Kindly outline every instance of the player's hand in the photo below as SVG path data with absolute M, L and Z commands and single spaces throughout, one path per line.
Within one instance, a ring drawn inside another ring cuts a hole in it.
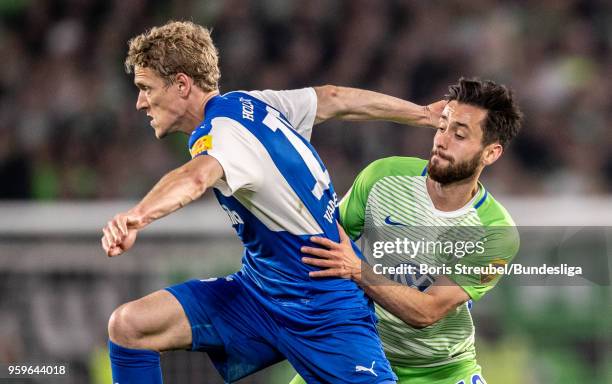
M 445 106 L 448 102 L 445 100 L 442 100 L 435 102 L 425 106 L 429 119 L 429 123 L 431 127 L 436 128 L 439 126 L 439 121 Z
M 101 244 L 108 257 L 118 256 L 132 247 L 136 240 L 137 234 L 140 227 L 140 219 L 137 217 L 128 213 L 121 213 L 116 215 L 113 219 L 109 221 L 103 229 L 104 234 L 101 240 Z
M 312 237 L 310 240 L 314 243 L 320 245 L 325 248 L 318 248 L 303 246 L 301 252 L 317 257 L 303 257 L 302 260 L 306 264 L 322 268 L 322 270 L 316 271 L 310 271 L 309 277 L 339 277 L 359 281 L 361 274 L 361 259 L 358 258 L 353 249 L 349 238 L 340 225 L 338 223 L 338 228 L 340 236 L 340 244 L 329 239 L 320 237 Z

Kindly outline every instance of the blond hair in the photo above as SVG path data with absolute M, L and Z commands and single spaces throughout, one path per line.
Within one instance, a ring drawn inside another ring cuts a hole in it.
M 154 27 L 150 30 L 129 40 L 129 48 L 125 63 L 126 73 L 132 73 L 135 66 L 150 68 L 159 74 L 167 84 L 173 83 L 176 73 L 184 73 L 193 79 L 195 84 L 205 91 L 217 90 L 220 73 L 218 66 L 218 52 L 211 39 L 210 31 L 206 28 L 188 21 L 172 21 L 160 27 Z

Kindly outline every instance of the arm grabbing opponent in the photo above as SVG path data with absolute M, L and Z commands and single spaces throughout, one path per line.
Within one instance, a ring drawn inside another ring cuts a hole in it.
M 325 85 L 314 88 L 317 95 L 317 110 L 315 124 L 320 123 L 332 118 L 339 118 L 343 120 L 357 121 L 374 120 L 383 120 L 392 122 L 436 129 L 443 109 L 446 104 L 446 100 L 441 100 L 425 106 L 421 106 L 405 100 L 376 92 L 353 88 L 330 85 Z
M 323 248 L 308 247 L 304 246 L 301 251 L 309 256 L 303 257 L 302 261 L 309 265 L 318 267 L 323 269 L 309 272 L 310 277 L 339 277 L 353 280 L 376 302 L 407 324 L 417 328 L 423 328 L 431 325 L 444 317 L 453 310 L 470 299 L 467 293 L 461 287 L 445 276 L 438 276 L 433 285 L 423 292 L 405 285 L 400 284 L 374 272 L 372 267 L 357 257 L 353 250 L 348 236 L 339 224 L 340 243 L 321 237 L 314 237 L 309 240 Z

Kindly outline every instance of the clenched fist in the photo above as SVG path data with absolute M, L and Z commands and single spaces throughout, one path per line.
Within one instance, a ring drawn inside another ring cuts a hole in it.
M 141 227 L 141 219 L 129 213 L 119 213 L 111 220 L 107 224 L 103 229 L 104 234 L 101 240 L 101 244 L 108 257 L 118 256 L 132 247 L 136 239 L 138 231 Z

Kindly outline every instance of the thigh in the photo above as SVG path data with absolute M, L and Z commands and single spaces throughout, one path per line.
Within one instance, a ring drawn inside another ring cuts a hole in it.
M 257 318 L 247 321 L 248 317 L 256 315 L 257 308 L 251 306 L 240 284 L 231 275 L 223 278 L 214 278 L 198 280 L 192 280 L 165 288 L 181 305 L 186 316 L 192 337 L 190 348 L 194 350 L 208 352 L 227 347 L 237 341 L 257 337 L 260 332 L 254 325 L 262 321 Z
M 191 332 L 186 315 L 182 307 L 175 297 L 165 290 L 160 290 L 134 301 L 124 304 L 116 310 L 111 321 L 115 325 L 108 330 L 118 329 L 119 338 L 123 337 L 127 342 L 123 343 L 132 348 L 131 343 L 137 343 L 132 347 L 161 351 L 188 348 L 191 344 Z
M 183 307 L 190 324 L 192 335 L 191 349 L 207 352 L 215 366 L 226 382 L 232 382 L 284 359 L 273 343 L 269 342 L 276 326 L 274 319 L 270 318 L 265 311 L 250 298 L 249 294 L 235 278 L 231 275 L 224 278 L 216 278 L 201 280 L 193 280 L 167 288 L 178 300 Z

